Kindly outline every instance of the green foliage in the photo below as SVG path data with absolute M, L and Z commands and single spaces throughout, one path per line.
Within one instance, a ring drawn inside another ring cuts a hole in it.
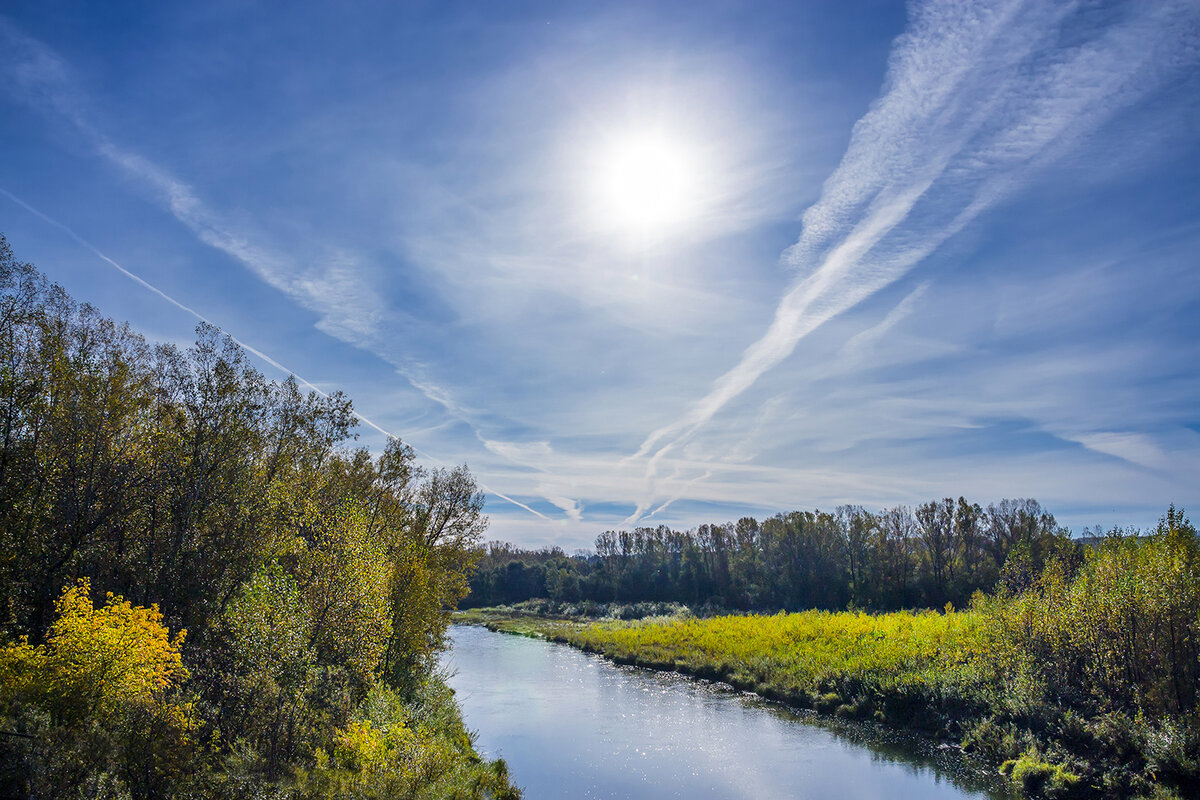
M 391 632 L 390 590 L 392 577 L 400 566 L 391 562 L 385 543 L 371 531 L 362 513 L 353 506 L 347 505 L 319 518 L 312 532 L 312 541 L 297 541 L 296 572 L 311 628 L 310 641 L 322 662 L 346 666 L 359 681 L 369 682 L 380 664 Z
M 1016 759 L 1005 761 L 1000 768 L 1001 773 L 1007 775 L 1026 792 L 1032 795 L 1050 797 L 1050 798 L 1068 796 L 1080 785 L 1080 777 L 1061 766 L 1043 760 L 1036 748 L 1031 748 Z
M 994 632 L 993 661 L 1007 675 L 1022 675 L 1029 683 L 1022 691 L 1036 702 L 1064 700 L 1097 713 L 1112 711 L 1185 719 L 1200 712 L 1200 544 L 1191 525 L 1172 508 L 1156 532 L 1147 536 L 1111 534 L 1090 551 L 1079 567 L 1054 560 L 1024 593 L 1010 600 L 980 604 Z
M 0 795 L 133 797 L 294 795 L 319 753 L 374 752 L 360 706 L 385 684 L 412 694 L 427 680 L 436 652 L 442 647 L 447 611 L 465 593 L 486 519 L 481 495 L 467 468 L 424 471 L 408 446 L 392 441 L 378 457 L 350 447 L 355 419 L 349 399 L 302 392 L 294 378 L 275 384 L 249 364 L 240 346 L 208 324 L 197 327 L 197 342 L 190 350 L 150 345 L 128 328 L 76 303 L 31 266 L 17 261 L 0 235 L 0 723 L 8 731 L 26 733 L 37 746 L 0 742 Z M 445 737 L 461 745 L 453 720 L 400 746 L 406 759 L 438 764 L 438 770 L 490 769 L 478 786 L 509 787 L 468 746 L 444 746 Z M 410 775 L 409 796 L 441 784 L 425 769 Z
M 501 800 L 515 800 L 520 794 L 510 786 L 504 762 L 483 763 L 472 751 L 470 739 L 455 709 L 452 693 L 437 679 L 424 682 L 418 689 L 415 703 L 405 703 L 393 690 L 376 685 L 352 720 L 338 730 L 330 752 L 319 751 L 311 768 L 303 771 L 299 783 L 302 798 L 344 797 L 377 798 L 475 798 L 492 797 Z
M 315 663 L 310 647 L 312 623 L 294 579 L 277 568 L 261 571 L 246 583 L 230 605 L 225 615 L 225 624 L 231 638 L 231 655 L 229 667 L 236 674 L 268 676 L 282 686 L 293 687 L 301 685 L 307 672 Z
M 1011 592 L 1024 590 L 1049 560 L 1079 550 L 1035 500 L 1003 500 L 984 509 L 963 499 L 946 498 L 911 509 L 901 506 L 873 514 L 857 506 L 842 506 L 832 514 L 819 511 L 792 511 L 760 522 L 752 518 L 680 532 L 664 526 L 604 532 L 597 538 L 595 552 L 568 557 L 557 547 L 529 552 L 498 541 L 489 545 L 471 582 L 470 606 L 493 606 L 543 598 L 558 602 L 678 602 L 700 609 L 783 610 L 862 608 L 889 610 L 918 606 L 965 605 L 974 590 L 992 590 L 1000 577 Z

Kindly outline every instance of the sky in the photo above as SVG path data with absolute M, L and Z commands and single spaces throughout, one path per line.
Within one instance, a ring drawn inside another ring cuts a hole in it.
M 201 318 L 235 336 L 271 379 L 292 373 L 318 391 L 346 391 L 361 416 L 358 444 L 379 451 L 390 434 L 412 445 L 429 468 L 467 463 L 487 495 L 488 537 L 530 546 L 589 547 L 599 532 L 641 525 L 683 527 L 852 503 L 875 509 L 959 495 L 980 503 L 1032 496 L 1070 527 L 1152 526 L 1170 502 L 1200 512 L 1200 10 L 1194 0 L 917 2 L 344 2 L 80 2 L 9 0 L 0 7 L 0 228 L 15 251 L 79 298 L 155 340 L 188 345 Z

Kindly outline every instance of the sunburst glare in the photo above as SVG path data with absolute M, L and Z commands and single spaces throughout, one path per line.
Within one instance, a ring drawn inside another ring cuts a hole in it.
M 657 239 L 678 234 L 697 219 L 704 203 L 704 183 L 703 166 L 692 144 L 660 129 L 621 133 L 596 149 L 590 189 L 593 224 L 605 232 L 621 234 L 637 239 Z

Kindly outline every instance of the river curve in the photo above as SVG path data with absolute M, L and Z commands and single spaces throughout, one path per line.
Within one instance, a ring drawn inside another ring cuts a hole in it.
M 718 685 L 673 674 L 620 666 L 562 644 L 492 632 L 480 627 L 454 625 L 450 631 L 451 648 L 442 658 L 469 728 L 477 733 L 476 747 L 489 758 L 503 757 L 528 800 L 711 798 L 715 800 L 765 800 L 769 798 L 909 798 L 1005 800 L 1013 795 L 1005 782 L 968 765 L 960 755 L 914 736 L 869 725 L 818 720 Z

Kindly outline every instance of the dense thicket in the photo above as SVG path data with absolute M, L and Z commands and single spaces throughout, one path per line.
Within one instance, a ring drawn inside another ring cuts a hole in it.
M 502 542 L 490 543 L 471 581 L 467 606 L 486 606 L 542 597 L 565 602 L 614 602 L 674 601 L 694 606 L 709 605 L 734 609 L 838 609 L 850 606 L 878 610 L 965 604 L 976 590 L 991 591 L 1001 579 L 1014 590 L 1027 587 L 1052 555 L 1075 549 L 1067 533 L 1034 499 L 1004 500 L 986 507 L 948 498 L 911 509 L 901 506 L 874 514 L 858 506 L 841 506 L 834 513 L 795 511 L 759 522 L 753 518 L 681 531 L 663 527 L 604 532 L 597 538 L 594 552 L 568 556 L 558 549 L 527 551 Z
M 75 302 L 26 263 L 19 263 L 0 236 L 0 731 L 0 794 L 46 797 L 307 796 L 481 796 L 509 792 L 502 766 L 482 765 L 475 757 L 448 692 L 430 674 L 453 604 L 465 594 L 485 522 L 482 497 L 466 468 L 427 471 L 416 464 L 411 448 L 393 440 L 379 458 L 348 446 L 356 422 L 349 399 L 301 392 L 295 380 L 269 382 L 248 363 L 242 350 L 216 329 L 201 324 L 195 347 L 152 346 L 129 328 Z

